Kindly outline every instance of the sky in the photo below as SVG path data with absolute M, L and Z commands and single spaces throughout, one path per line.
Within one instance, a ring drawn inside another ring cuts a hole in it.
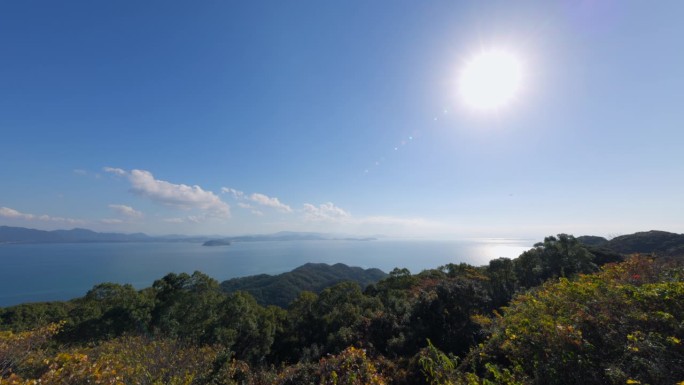
M 150 234 L 237 234 L 307 231 L 420 238 L 539 237 L 560 233 L 612 236 L 653 229 L 684 233 L 684 30 L 682 2 L 625 0 L 507 1 L 65 1 L 0 1 L 0 224 L 51 230 L 77 227 L 110 232 L 144 232 Z M 459 74 L 472 57 L 483 50 L 505 50 L 516 54 L 524 70 L 519 93 L 508 105 L 489 111 L 473 110 L 459 98 Z

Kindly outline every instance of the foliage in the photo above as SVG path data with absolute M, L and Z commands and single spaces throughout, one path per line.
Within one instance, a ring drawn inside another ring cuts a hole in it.
M 22 304 L 7 308 L 0 308 L 0 330 L 25 331 L 43 327 L 53 323 L 56 323 L 67 318 L 70 310 L 73 308 L 73 304 L 68 302 L 44 302 L 38 303 Z
M 365 351 L 353 347 L 349 347 L 337 355 L 322 359 L 319 365 L 321 385 L 383 385 L 387 382 L 384 377 L 378 370 L 373 362 L 367 358 Z
M 147 326 L 150 320 L 150 312 L 153 307 L 153 299 L 141 292 L 136 291 L 131 285 L 121 285 L 113 283 L 103 283 L 95 286 L 83 298 L 73 301 L 74 306 L 69 313 L 69 318 L 62 337 L 63 341 L 72 341 L 77 340 L 86 341 L 101 340 L 116 337 L 128 332 L 143 332 L 147 330 Z
M 0 332 L 0 379 L 12 375 L 17 372 L 28 371 L 32 370 L 37 362 L 40 362 L 45 355 L 45 349 L 46 345 L 62 326 L 62 324 L 51 324 L 29 331 L 24 331 L 16 333 L 11 331 L 6 331 Z
M 293 355 L 304 360 L 315 360 L 327 353 L 339 353 L 348 346 L 354 344 L 362 344 L 366 339 L 367 327 L 382 308 L 382 304 L 377 298 L 364 295 L 357 284 L 350 282 L 344 282 L 326 289 L 319 296 L 309 292 L 304 292 L 290 305 L 285 322 L 277 337 L 280 341 L 275 348 L 275 356 L 285 361 L 291 361 L 284 357 Z
M 545 238 L 543 242 L 535 244 L 534 248 L 525 252 L 514 261 L 515 270 L 519 285 L 524 288 L 530 288 L 538 285 L 551 278 L 562 277 L 570 277 L 576 274 L 593 272 L 598 269 L 593 260 L 594 256 L 573 236 L 559 233 L 558 237 L 550 236 Z
M 634 258 L 622 264 L 609 266 L 597 274 L 583 276 L 574 281 L 563 279 L 554 283 L 549 282 L 538 290 L 517 297 L 505 311 L 505 316 L 495 319 L 489 326 L 492 335 L 485 344 L 473 349 L 461 366 L 461 370 L 475 374 L 485 373 L 486 365 L 496 364 L 499 368 L 515 373 L 527 383 L 542 384 L 623 384 L 630 380 L 645 384 L 674 383 L 684 378 L 684 348 L 681 341 L 684 337 L 684 288 L 681 269 L 662 265 L 646 258 Z
M 426 338 L 434 341 L 440 349 L 458 354 L 465 353 L 472 344 L 476 342 L 479 326 L 472 321 L 472 316 L 485 311 L 491 306 L 483 281 L 457 277 L 455 278 L 438 281 L 435 285 L 421 290 L 414 307 L 408 325 L 410 329 L 409 340 L 416 346 L 423 345 Z
M 319 293 L 326 288 L 345 281 L 355 282 L 363 288 L 380 280 L 387 275 L 380 270 L 376 269 L 362 269 L 358 267 L 350 267 L 340 263 L 332 265 L 321 263 L 308 263 L 291 271 L 274 276 L 263 274 L 249 277 L 235 278 L 222 282 L 220 286 L 226 293 L 233 293 L 237 291 L 245 291 L 252 295 L 260 305 L 274 305 L 286 308 L 302 291 L 308 291 Z
M 684 234 L 678 234 L 661 231 L 652 230 L 647 232 L 638 232 L 634 234 L 619 236 L 614 238 L 603 245 L 611 250 L 625 254 L 642 253 L 652 253 L 664 256 L 684 256 Z
M 488 280 L 487 290 L 494 308 L 498 308 L 507 304 L 514 295 L 517 289 L 517 279 L 515 269 L 515 264 L 513 260 L 506 258 L 498 258 L 490 261 L 485 273 Z
M 150 328 L 153 332 L 164 335 L 199 341 L 206 341 L 209 337 L 207 332 L 216 321 L 218 317 L 219 304 L 225 299 L 220 290 L 217 281 L 199 272 L 195 272 L 191 275 L 170 273 L 160 280 L 154 282 L 152 288 L 154 293 L 155 303 L 151 316 Z
M 217 352 L 216 348 L 186 346 L 170 340 L 149 340 L 139 337 L 124 337 L 109 341 L 93 348 L 78 348 L 62 351 L 43 361 L 43 370 L 37 379 L 22 379 L 22 373 L 14 374 L 5 380 L 10 384 L 33 384 L 37 382 L 44 384 L 154 384 L 191 384 L 197 378 L 208 371 Z
M 684 379 L 684 273 L 674 260 L 639 258 L 599 268 L 605 262 L 618 259 L 614 253 L 586 246 L 570 235 L 548 237 L 516 259 L 499 258 L 482 267 L 454 263 L 413 275 L 406 269 L 394 269 L 386 278 L 365 288 L 348 281 L 325 288 L 319 293 L 301 291 L 286 309 L 261 305 L 251 294 L 238 291 L 226 294 L 217 282 L 203 273 L 168 274 L 143 291 L 110 282 L 97 285 L 83 297 L 67 302 L 26 304 L 0 310 L 0 373 L 0 384 L 86 384 L 309 384 L 571 384 L 675 383 Z
M 457 362 L 457 357 L 449 357 L 438 349 L 428 340 L 428 346 L 421 351 L 419 357 L 419 363 L 421 367 L 421 371 L 429 385 L 452 385 L 453 383 L 452 379 L 455 374 L 455 370 Z
M 238 292 L 228 296 L 218 305 L 216 322 L 211 327 L 212 331 L 207 340 L 220 343 L 232 351 L 242 359 L 254 362 L 262 361 L 268 355 L 273 344 L 278 324 L 283 317 L 283 310 L 275 307 L 264 308 L 258 305 L 253 297 L 246 293 Z

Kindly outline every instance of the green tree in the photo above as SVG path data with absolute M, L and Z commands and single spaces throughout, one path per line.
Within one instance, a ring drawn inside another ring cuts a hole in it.
M 599 269 L 594 262 L 594 255 L 572 235 L 560 234 L 556 237 L 550 236 L 545 238 L 543 242 L 535 244 L 534 248 L 525 252 L 513 261 L 516 276 L 520 285 L 525 288 L 537 286 L 549 278 L 560 277 L 568 277 L 582 273 L 590 273 Z
M 152 330 L 163 335 L 180 337 L 198 341 L 205 341 L 212 333 L 212 327 L 217 325 L 219 306 L 226 296 L 221 292 L 217 281 L 200 272 L 194 272 L 191 276 L 185 273 L 177 274 L 172 273 L 154 282 L 152 287 L 155 295 L 155 306 L 152 312 L 151 326 Z
M 237 358 L 257 363 L 262 362 L 269 353 L 273 344 L 278 323 L 284 317 L 282 309 L 276 307 L 262 308 L 252 296 L 244 292 L 237 292 L 228 296 L 223 302 L 218 305 L 218 316 L 212 337 L 209 341 L 219 342 L 234 352 Z
M 367 332 L 365 327 L 382 307 L 381 302 L 376 298 L 365 296 L 357 283 L 349 282 L 344 282 L 323 290 L 318 297 L 313 307 L 312 311 L 316 321 L 318 333 L 316 342 L 323 343 L 326 352 L 339 352 L 349 345 L 356 344 L 363 344 L 367 339 Z
M 488 266 L 485 271 L 488 278 L 487 286 L 489 295 L 491 299 L 493 308 L 498 308 L 509 303 L 517 288 L 517 278 L 514 263 L 511 259 L 505 258 L 498 258 L 490 261 Z
M 438 348 L 451 353 L 458 354 L 466 352 L 477 340 L 477 334 L 480 328 L 472 319 L 474 315 L 487 312 L 491 307 L 489 298 L 483 280 L 459 277 L 451 279 L 438 281 L 435 286 L 422 290 L 413 309 L 409 324 L 409 343 L 416 347 L 423 346 L 427 338 L 433 341 Z
M 154 304 L 152 298 L 135 290 L 131 285 L 123 285 L 112 283 L 103 283 L 95 286 L 83 297 L 74 301 L 75 307 L 69 314 L 68 322 L 61 337 L 63 341 L 72 341 L 76 340 L 85 341 L 107 339 L 122 335 L 127 332 L 145 333 L 151 317 L 151 311 Z

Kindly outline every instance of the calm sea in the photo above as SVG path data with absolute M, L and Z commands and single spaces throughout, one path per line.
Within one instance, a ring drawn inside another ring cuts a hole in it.
M 482 265 L 492 258 L 503 257 L 514 258 L 533 244 L 532 240 L 484 239 L 485 240 L 453 241 L 383 240 L 371 241 L 319 241 L 251 242 L 237 243 L 224 247 L 205 247 L 195 243 L 107 243 L 85 244 L 0 244 L 0 263 L 2 267 L 0 282 L 0 307 L 26 302 L 65 300 L 84 295 L 94 284 L 105 282 L 128 283 L 138 288 L 148 287 L 156 280 L 171 272 L 175 273 L 201 271 L 220 281 L 230 278 L 264 273 L 275 274 L 285 272 L 308 262 L 339 263 L 366 268 L 375 267 L 387 272 L 396 267 L 404 267 L 415 273 L 449 263 L 465 262 L 476 265 Z

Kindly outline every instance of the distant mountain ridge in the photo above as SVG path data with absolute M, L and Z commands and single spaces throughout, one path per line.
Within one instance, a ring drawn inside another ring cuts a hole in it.
M 125 234 L 121 233 L 99 233 L 87 229 L 77 228 L 70 230 L 58 230 L 48 231 L 18 227 L 0 226 L 0 242 L 5 243 L 70 243 L 93 242 L 139 242 L 152 241 L 157 239 L 142 233 Z
M 285 307 L 291 302 L 303 291 L 319 292 L 328 287 L 344 281 L 352 281 L 357 283 L 363 288 L 370 284 L 376 283 L 388 275 L 377 268 L 365 269 L 358 267 L 351 267 L 341 263 L 330 265 L 323 263 L 307 263 L 291 271 L 277 275 L 271 275 L 263 274 L 226 280 L 220 284 L 222 289 L 228 293 L 239 291 L 244 291 L 254 296 L 260 305 L 274 305 Z
M 272 234 L 252 235 L 225 237 L 191 236 L 177 235 L 152 236 L 142 233 L 101 233 L 81 228 L 76 228 L 69 230 L 59 230 L 47 231 L 20 227 L 0 226 L 0 243 L 81 243 L 114 242 L 195 242 L 200 243 L 209 241 L 219 243 L 262 241 L 289 241 L 320 240 L 337 240 L 362 241 L 375 240 L 375 238 L 365 238 L 343 237 L 330 234 L 307 232 L 293 232 L 285 231 Z

